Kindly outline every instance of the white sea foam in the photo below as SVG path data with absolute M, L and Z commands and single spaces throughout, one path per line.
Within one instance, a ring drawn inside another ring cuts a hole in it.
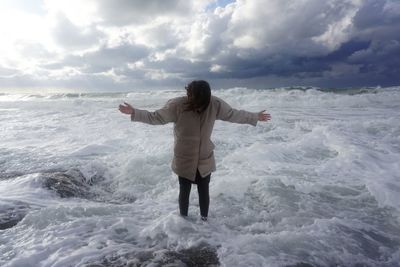
M 84 266 L 91 263 L 104 264 L 113 260 L 118 267 L 130 263 L 160 264 L 168 251 L 182 251 L 207 245 L 215 250 L 222 266 L 280 266 L 306 263 L 317 266 L 340 265 L 397 266 L 400 261 L 400 105 L 400 87 L 334 92 L 303 88 L 260 90 L 237 88 L 213 92 L 235 107 L 252 111 L 268 110 L 273 119 L 256 127 L 217 122 L 213 134 L 218 170 L 212 176 L 210 186 L 211 203 L 209 223 L 199 221 L 196 189 L 192 190 L 189 218 L 185 220 L 178 215 L 177 195 L 179 187 L 176 176 L 170 170 L 173 142 L 172 125 L 152 126 L 130 122 L 129 117 L 118 112 L 117 105 L 126 101 L 139 108 L 154 110 L 170 98 L 182 95 L 183 91 L 147 91 L 113 94 L 48 94 L 24 95 L 0 94 L 0 212 L 11 214 L 14 207 L 23 207 L 24 217 L 17 225 L 0 231 L 0 266 Z M 63 198 L 46 186 L 46 176 L 58 172 L 80 173 L 89 187 L 93 198 Z

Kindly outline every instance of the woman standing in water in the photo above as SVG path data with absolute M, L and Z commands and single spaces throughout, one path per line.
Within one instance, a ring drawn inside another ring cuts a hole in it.
M 153 112 L 134 108 L 128 103 L 119 106 L 120 112 L 130 115 L 132 121 L 136 121 L 154 125 L 158 125 L 165 124 L 170 122 L 174 122 L 174 136 L 175 140 L 174 149 L 174 155 L 172 163 L 172 170 L 178 175 L 180 187 L 179 198 L 179 204 L 180 214 L 183 216 L 188 216 L 189 198 L 192 183 L 197 184 L 200 210 L 202 220 L 207 221 L 209 205 L 209 185 L 211 173 L 216 170 L 214 155 L 214 145 L 210 140 L 215 120 L 222 120 L 235 123 L 256 125 L 258 121 L 267 121 L 271 119 L 271 116 L 263 111 L 257 113 L 234 109 L 221 99 L 211 95 L 211 90 L 208 82 L 201 80 L 197 81 L 192 81 L 186 88 L 187 96 L 174 98 L 168 101 L 164 107 Z

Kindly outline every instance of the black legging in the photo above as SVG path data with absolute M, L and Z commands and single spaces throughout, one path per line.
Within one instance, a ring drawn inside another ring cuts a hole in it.
M 209 201 L 209 189 L 210 175 L 202 178 L 198 170 L 197 171 L 195 181 L 194 183 L 197 184 L 199 199 L 200 212 L 202 217 L 208 217 Z M 180 214 L 184 216 L 188 216 L 189 198 L 191 189 L 191 185 L 193 182 L 185 178 L 179 176 L 180 191 L 179 194 L 179 202 Z

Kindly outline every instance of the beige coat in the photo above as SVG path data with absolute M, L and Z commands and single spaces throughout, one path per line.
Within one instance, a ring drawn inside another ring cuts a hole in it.
M 174 147 L 174 157 L 172 163 L 172 169 L 177 175 L 188 179 L 194 182 L 196 174 L 197 168 L 201 176 L 204 177 L 216 170 L 214 155 L 214 145 L 210 139 L 212 132 L 215 120 L 222 120 L 236 123 L 256 125 L 258 120 L 258 113 L 255 113 L 231 108 L 228 104 L 218 97 L 211 96 L 210 104 L 204 112 L 200 113 L 189 111 L 185 111 L 184 103 L 188 100 L 186 96 L 172 99 L 167 102 L 165 106 L 158 110 L 151 112 L 146 110 L 136 109 L 132 115 L 130 120 L 155 125 L 165 124 L 170 122 L 174 122 L 174 136 L 175 140 Z

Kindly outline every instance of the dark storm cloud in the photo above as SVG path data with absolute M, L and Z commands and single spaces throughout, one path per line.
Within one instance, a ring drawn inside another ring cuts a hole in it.
M 369 44 L 368 46 L 362 47 L 347 57 L 344 61 L 351 64 L 360 66 L 360 75 L 367 75 L 381 81 L 380 85 L 394 85 L 399 83 L 400 71 L 400 2 L 396 1 L 388 1 L 368 0 L 357 13 L 354 19 L 354 27 L 357 28 L 353 38 Z
M 393 26 L 400 23 L 399 11 L 400 5 L 397 1 L 370 0 L 369 0 L 366 0 L 365 3 L 359 10 L 354 18 L 354 26 L 360 30 L 367 29 L 373 29 L 380 26 Z
M 331 63 L 346 62 L 350 56 L 357 52 L 369 47 L 371 42 L 369 41 L 361 41 L 351 40 L 344 43 L 337 49 L 323 56 L 298 56 L 279 54 L 263 56 L 259 56 L 254 58 L 244 59 L 231 55 L 218 61 L 226 66 L 230 66 L 230 73 L 224 73 L 220 74 L 223 78 L 232 77 L 251 78 L 259 76 L 269 75 L 286 76 L 313 77 L 322 76 L 323 72 L 331 69 Z
M 286 24 L 278 25 L 279 31 L 271 31 L 259 34 L 260 37 L 272 43 L 261 48 L 247 47 L 232 47 L 228 50 L 214 56 L 213 63 L 224 66 L 223 71 L 210 73 L 209 78 L 239 78 L 246 79 L 274 75 L 281 77 L 297 77 L 303 79 L 305 83 L 317 77 L 326 80 L 326 85 L 330 85 L 334 82 L 343 86 L 339 79 L 347 80 L 352 79 L 358 81 L 358 85 L 394 85 L 399 83 L 400 69 L 400 9 L 399 1 L 370 0 L 364 2 L 351 19 L 351 25 L 343 29 L 343 33 L 347 35 L 341 42 L 339 37 L 332 36 L 332 41 L 337 42 L 336 48 L 331 49 L 326 47 L 322 44 L 316 43 L 314 38 L 328 30 L 338 21 L 346 15 L 346 10 L 352 5 L 343 3 L 332 7 L 331 13 L 323 4 L 309 6 L 307 14 L 309 19 L 304 20 L 296 15 L 301 16 L 301 11 L 294 15 L 294 19 Z M 253 24 L 242 23 L 237 27 L 229 30 L 235 32 L 236 36 L 243 34 L 252 27 L 262 27 L 258 20 L 251 20 Z M 318 17 L 324 9 L 327 15 Z M 326 4 L 333 3 L 337 4 L 341 1 L 331 1 Z M 309 1 L 310 5 L 314 1 Z

